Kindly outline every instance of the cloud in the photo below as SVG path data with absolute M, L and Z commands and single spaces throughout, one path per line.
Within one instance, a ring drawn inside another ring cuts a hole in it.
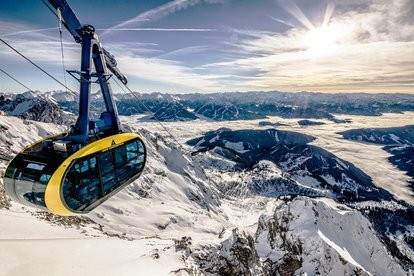
M 28 34 L 36 32 L 41 32 L 53 30 L 57 30 L 59 28 L 55 27 L 54 28 L 50 28 L 34 29 L 26 30 L 22 31 L 18 31 L 5 33 L 1 33 L 0 36 L 1 37 L 3 38 L 4 37 L 14 36 L 24 34 Z
M 199 45 L 201 46 L 191 46 L 175 50 L 158 56 L 157 58 L 168 59 L 174 58 L 182 56 L 185 56 L 189 54 L 193 54 L 203 52 L 209 50 L 209 47 L 207 46 L 203 46 Z
M 309 32 L 308 28 L 309 22 L 302 22 L 306 27 L 293 27 L 285 33 L 267 33 L 250 31 L 231 46 L 245 53 L 245 57 L 238 58 L 223 62 L 219 62 L 203 65 L 205 69 L 213 70 L 218 73 L 251 76 L 247 79 L 238 83 L 240 88 L 258 88 L 297 91 L 303 90 L 332 92 L 337 91 L 396 92 L 414 92 L 414 82 L 412 78 L 414 74 L 414 29 L 411 24 L 398 22 L 398 18 L 412 5 L 410 0 L 400 0 L 396 1 L 374 1 L 367 9 L 360 11 L 349 11 L 338 15 L 333 13 L 332 7 L 327 9 L 327 13 L 332 15 L 329 26 L 340 34 L 335 42 L 335 50 L 316 58 L 312 56 L 306 43 L 305 38 Z M 300 18 L 304 14 L 294 10 Z
M 109 29 L 105 31 L 102 35 L 105 35 L 114 30 L 121 29 L 133 25 L 136 27 L 148 22 L 160 19 L 173 13 L 193 6 L 201 2 L 200 0 L 175 0 L 141 13 L 134 17 L 130 19 L 120 23 Z
M 155 43 L 127 42 L 105 43 L 105 48 L 109 50 L 117 59 L 120 70 L 124 73 L 133 81 L 138 79 L 159 83 L 161 87 L 173 87 L 173 92 L 186 91 L 215 91 L 222 88 L 215 81 L 220 77 L 210 74 L 201 75 L 197 73 L 191 68 L 176 62 L 166 59 L 192 53 L 197 53 L 206 50 L 206 46 L 196 46 L 179 49 L 166 53 L 164 50 L 158 49 L 159 45 Z M 9 33 L 15 33 L 4 39 L 22 53 L 54 75 L 59 79 L 63 80 L 62 70 L 60 42 L 57 33 L 53 34 L 52 30 L 47 29 L 36 32 L 28 31 L 32 27 L 22 24 L 18 24 L 7 22 L 3 22 L 2 27 L 2 31 Z M 65 61 L 67 69 L 75 69 L 79 68 L 80 64 L 79 54 L 80 50 L 80 45 L 74 42 L 70 34 L 65 33 L 66 36 L 64 41 Z M 21 68 L 25 68 L 31 72 L 38 72 L 35 68 L 8 48 L 4 47 L 4 50 L 0 51 L 0 65 L 5 66 L 11 69 L 17 65 Z M 144 54 L 153 54 L 160 56 L 157 58 L 145 58 L 141 56 Z M 15 76 L 21 78 L 21 72 Z M 137 88 L 142 87 L 138 81 Z M 72 86 L 76 87 L 77 83 L 72 83 Z M 37 89 L 39 85 L 33 85 Z M 161 54 L 165 54 L 164 58 Z
M 133 26 L 138 30 L 142 31 L 146 30 L 161 31 L 173 30 L 178 31 L 214 31 L 209 29 L 194 29 L 190 28 L 186 29 L 171 29 L 151 28 L 136 28 L 138 27 L 153 21 L 158 20 L 169 15 L 179 11 L 187 9 L 201 3 L 214 4 L 225 4 L 229 2 L 229 0 L 174 0 L 167 3 L 141 13 L 134 17 L 130 19 L 124 21 L 112 27 L 105 30 L 101 35 L 106 35 L 112 31 L 119 30 L 128 29 L 127 27 Z
M 137 56 L 126 56 L 119 53 L 116 54 L 119 67 L 130 77 L 152 81 L 162 84 L 174 85 L 173 92 L 186 91 L 192 91 L 196 90 L 201 92 L 222 90 L 224 88 L 220 87 L 215 79 L 217 79 L 221 76 L 209 75 L 203 75 L 195 73 L 191 68 L 184 66 L 172 61 L 161 59 L 150 59 Z
M 142 28 L 141 25 L 202 3 L 216 4 L 224 1 L 188 0 L 176 0 L 142 13 L 133 18 L 115 26 L 109 30 L 153 32 L 200 32 L 200 34 L 164 34 L 158 37 L 156 33 L 140 34 L 140 39 L 148 43 L 116 41 L 104 44 L 105 48 L 115 55 L 123 72 L 132 77 L 130 82 L 137 88 L 144 86 L 136 80 L 152 82 L 152 87 L 168 87 L 169 92 L 189 91 L 246 90 L 323 91 L 409 92 L 414 93 L 414 38 L 413 17 L 414 5 L 412 0 L 368 0 L 332 1 L 335 5 L 324 6 L 320 11 L 326 15 L 320 18 L 320 22 L 312 22 L 308 13 L 300 9 L 301 5 L 289 4 L 287 10 L 301 19 L 302 24 L 291 24 L 294 20 L 281 13 L 275 17 L 264 12 L 264 17 L 270 17 L 265 24 L 284 24 L 284 32 L 277 32 L 268 27 L 257 30 L 220 26 L 220 33 L 213 29 L 183 28 Z M 11 44 L 58 75 L 62 74 L 59 37 L 55 29 L 38 29 L 25 25 L 0 21 L 0 33 L 14 33 L 6 38 Z M 309 28 L 317 29 L 324 23 L 335 35 L 334 48 L 315 58 L 305 38 L 309 35 Z M 75 43 L 69 34 L 65 32 L 64 46 L 67 67 L 76 69 L 79 65 L 79 45 Z M 17 63 L 25 63 L 6 48 L 0 52 L 0 63 L 13 66 Z M 128 34 L 128 39 L 132 40 L 137 39 Z
M 169 32 L 209 32 L 216 31 L 215 29 L 201 28 L 114 28 L 105 28 L 107 29 L 98 28 L 97 31 L 114 31 L 112 30 L 121 31 L 150 31 Z M 102 33 L 105 34 L 105 33 L 106 32 Z
M 287 26 L 292 28 L 295 27 L 294 25 L 284 20 L 276 18 L 270 15 L 268 15 L 268 17 L 275 21 L 283 24 Z

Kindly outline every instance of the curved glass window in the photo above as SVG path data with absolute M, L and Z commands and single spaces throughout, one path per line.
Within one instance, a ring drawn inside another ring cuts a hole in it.
M 138 173 L 142 168 L 144 164 L 145 156 L 145 151 L 144 146 L 142 142 L 138 140 L 135 141 L 130 143 L 129 142 L 126 146 L 127 152 L 127 161 L 128 173 L 131 177 L 132 176 Z
M 69 208 L 73 210 L 80 210 L 87 206 L 91 204 L 99 198 L 101 194 L 100 189 L 100 183 L 99 172 L 97 166 L 97 161 L 95 156 L 90 158 L 77 160 L 75 162 L 67 173 L 64 180 L 63 187 L 63 196 L 65 201 Z
M 16 201 L 29 206 L 46 207 L 44 198 L 45 194 L 46 186 L 50 178 L 50 175 L 42 172 L 45 167 L 45 165 L 23 160 L 19 169 L 12 166 L 9 166 L 5 173 L 4 184 L 7 195 Z
M 64 199 L 70 209 L 79 211 L 83 210 L 98 200 L 109 194 L 116 189 L 126 183 L 137 178 L 144 165 L 145 159 L 145 147 L 141 141 L 136 140 L 100 153 L 74 161 L 74 162 L 64 178 L 62 191 Z
M 42 174 L 40 177 L 39 181 L 35 182 L 34 181 L 33 190 L 33 197 L 36 204 L 41 206 L 46 207 L 45 200 L 45 196 L 46 186 L 49 181 L 51 177 L 51 175 L 49 174 Z

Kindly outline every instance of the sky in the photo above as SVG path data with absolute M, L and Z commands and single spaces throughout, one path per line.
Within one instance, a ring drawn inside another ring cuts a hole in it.
M 178 93 L 201 92 L 261 91 L 361 92 L 414 93 L 414 0 L 294 0 L 197 0 L 149 1 L 119 0 L 115 1 L 97 0 L 68 0 L 81 23 L 93 25 L 104 47 L 116 57 L 120 70 L 129 78 L 129 86 L 135 91 L 146 93 L 155 92 Z M 44 68 L 58 79 L 64 82 L 63 66 L 57 18 L 40 0 L 0 0 L 0 37 Z M 5 70 L 31 89 L 45 91 L 65 89 L 6 47 L 0 42 L 0 68 Z M 80 46 L 65 29 L 63 35 L 65 70 L 80 70 Z M 0 92 L 20 93 L 27 90 L 0 72 Z M 67 84 L 72 90 L 79 91 L 77 81 L 66 73 Z

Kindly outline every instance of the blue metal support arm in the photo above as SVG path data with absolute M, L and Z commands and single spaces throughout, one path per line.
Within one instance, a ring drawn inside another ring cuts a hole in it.
M 103 48 L 93 26 L 89 25 L 81 25 L 73 11 L 66 0 L 48 0 L 51 5 L 57 10 L 59 9 L 65 22 L 65 26 L 73 36 L 76 41 L 81 44 L 82 49 L 81 52 L 80 91 L 79 106 L 79 115 L 74 128 L 70 135 L 65 139 L 81 144 L 87 144 L 89 135 L 89 113 L 91 82 L 91 76 L 99 76 L 98 79 L 105 104 L 106 110 L 102 115 L 102 118 L 105 123 L 100 130 L 113 134 L 121 132 L 121 128 L 118 116 L 118 112 L 112 96 L 112 90 L 109 82 L 108 69 L 115 74 L 116 77 L 126 84 L 126 78 L 119 70 L 116 66 L 116 61 L 112 55 Z M 92 73 L 91 69 L 92 61 L 96 72 Z
M 72 35 L 77 43 L 81 43 L 82 39 L 82 27 L 83 27 L 66 0 L 48 0 L 53 9 L 57 10 L 59 9 L 64 20 L 64 25 Z M 117 63 L 114 56 L 110 54 L 107 50 L 103 49 L 105 61 L 107 67 L 122 83 L 127 84 L 128 81 L 125 75 L 122 74 L 117 66 Z

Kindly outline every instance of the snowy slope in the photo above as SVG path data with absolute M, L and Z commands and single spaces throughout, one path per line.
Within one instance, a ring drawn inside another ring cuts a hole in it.
M 56 101 L 51 97 L 39 93 L 30 92 L 26 92 L 21 94 L 0 94 L 0 110 L 9 115 L 32 120 L 50 123 L 68 124 L 74 122 L 73 114 L 63 111 Z
M 173 240 L 163 240 L 156 237 L 130 241 L 117 238 L 111 238 L 99 231 L 95 225 L 65 227 L 54 225 L 35 218 L 30 211 L 20 209 L 16 206 L 9 210 L 0 210 L 0 219 L 2 227 L 0 229 L 0 275 L 151 275 L 165 275 L 182 267 L 181 256 L 175 250 Z
M 174 241 L 189 232 L 203 240 L 208 240 L 217 235 L 223 226 L 229 226 L 223 213 L 219 208 L 220 202 L 212 188 L 207 185 L 207 181 L 202 169 L 193 163 L 189 157 L 182 154 L 180 150 L 164 143 L 161 137 L 142 131 L 146 139 L 150 156 L 143 177 L 98 208 L 89 215 L 96 223 L 91 225 L 65 223 L 66 219 L 59 223 L 53 223 L 41 218 L 39 211 L 13 203 L 11 208 L 0 210 L 0 223 L 7 226 L 0 231 L 0 259 L 7 260 L 0 265 L 1 271 L 7 275 L 23 274 L 31 272 L 35 275 L 55 274 L 64 275 L 71 275 L 75 274 L 88 275 L 96 273 L 106 275 L 132 275 L 130 273 L 164 275 L 184 267 L 181 257 L 181 252 L 176 252 Z M 6 131 L 0 133 L 1 152 L 8 156 L 12 155 L 24 146 L 53 132 L 60 132 L 63 127 L 55 125 L 22 120 L 16 117 L 0 116 L 0 122 Z M 5 169 L 5 162 L 0 161 L 0 170 Z M 64 252 L 57 260 L 56 251 Z M 113 252 L 121 252 L 114 256 Z
M 0 156 L 2 154 L 8 156 L 18 152 L 24 147 L 49 135 L 56 133 L 61 133 L 66 131 L 67 127 L 58 125 L 40 122 L 29 120 L 23 120 L 17 117 L 11 116 L 0 116 Z
M 309 188 L 326 189 L 331 190 L 333 195 L 336 199 L 349 202 L 351 200 L 380 200 L 393 198 L 387 191 L 375 187 L 370 177 L 351 163 L 341 159 L 320 147 L 309 145 L 316 138 L 299 133 L 274 129 L 260 130 L 252 130 L 248 129 L 233 131 L 225 128 L 208 132 L 204 136 L 190 140 L 188 144 L 193 145 L 201 152 L 213 150 L 230 160 L 236 162 L 241 168 L 250 169 L 261 160 L 270 160 L 289 174 L 300 183 Z
M 0 209 L 0 260 L 0 274 L 11 275 L 89 275 L 93 274 L 112 275 L 162 275 L 173 274 L 182 275 L 193 274 L 244 273 L 249 270 L 253 275 L 268 275 L 271 271 L 315 274 L 330 271 L 348 275 L 359 273 L 383 275 L 383 271 L 391 271 L 394 276 L 406 274 L 384 244 L 368 220 L 357 210 L 328 201 L 303 197 L 293 198 L 288 197 L 276 198 L 260 178 L 277 177 L 288 187 L 292 179 L 270 161 L 262 161 L 256 166 L 257 173 L 253 175 L 234 172 L 213 171 L 214 163 L 204 167 L 206 163 L 217 162 L 230 168 L 232 164 L 216 155 L 194 157 L 178 148 L 155 131 L 131 120 L 128 127 L 142 134 L 148 146 L 148 165 L 140 178 L 88 215 L 89 220 L 69 222 L 65 219 L 47 217 L 35 210 L 11 202 L 11 207 Z M 9 116 L 0 116 L 0 124 L 6 127 L 0 133 L 0 153 L 10 155 L 31 142 L 50 133 L 62 132 L 63 127 L 52 124 L 39 123 Z M 251 192 L 251 186 L 260 185 L 262 194 Z M 0 161 L 0 176 L 6 163 Z M 189 128 L 189 124 L 181 123 L 184 130 Z M 318 191 L 320 196 L 330 191 Z M 245 185 L 236 185 L 244 180 Z
M 331 201 L 297 198 L 291 201 L 283 202 L 277 202 L 275 208 L 265 212 L 259 218 L 256 231 L 245 231 L 241 229 L 234 229 L 223 233 L 222 238 L 218 244 L 205 244 L 199 249 L 187 254 L 187 258 L 202 268 L 201 272 L 252 275 L 315 275 L 405 275 L 405 271 L 390 257 L 372 229 L 368 220 L 359 213 L 346 208 Z
M 141 178 L 130 185 L 117 195 L 91 213 L 90 217 L 98 223 L 106 225 L 105 229 L 111 229 L 115 231 L 123 231 L 132 236 L 152 235 L 156 233 L 160 236 L 174 236 L 178 238 L 190 228 L 193 235 L 201 235 L 208 239 L 217 234 L 223 224 L 227 224 L 223 213 L 220 208 L 220 200 L 216 190 L 210 183 L 202 168 L 193 161 L 189 155 L 185 155 L 172 144 L 165 144 L 162 137 L 140 130 L 146 141 L 149 156 L 146 167 Z

